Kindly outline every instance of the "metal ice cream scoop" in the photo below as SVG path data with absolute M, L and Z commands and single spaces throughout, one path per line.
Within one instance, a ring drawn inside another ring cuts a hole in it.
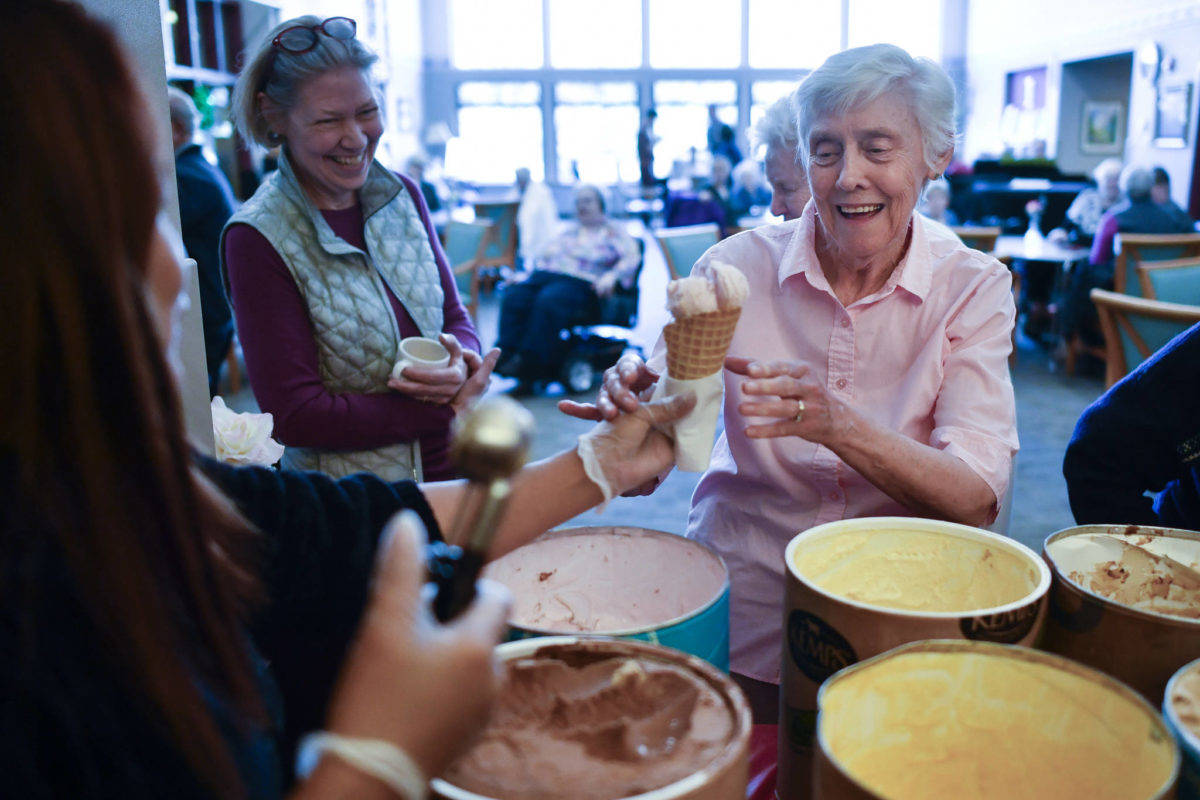
M 494 396 L 480 402 L 459 421 L 451 447 L 451 459 L 469 483 L 446 541 L 433 543 L 427 549 L 427 567 L 436 589 L 433 605 L 435 617 L 443 622 L 452 618 L 468 606 L 475 596 L 475 582 L 482 568 L 511 490 L 510 479 L 525 463 L 533 431 L 533 416 L 515 401 L 503 396 Z

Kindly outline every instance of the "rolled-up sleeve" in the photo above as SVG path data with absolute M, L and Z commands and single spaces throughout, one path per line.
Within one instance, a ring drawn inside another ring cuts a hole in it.
M 999 506 L 1009 488 L 1011 467 L 1019 445 L 1016 431 L 1015 400 L 1007 360 L 1011 352 L 1015 310 L 1009 272 L 997 263 L 997 269 L 984 274 L 967 294 L 948 324 L 943 378 L 934 413 L 934 425 L 929 444 L 961 459 L 993 488 Z

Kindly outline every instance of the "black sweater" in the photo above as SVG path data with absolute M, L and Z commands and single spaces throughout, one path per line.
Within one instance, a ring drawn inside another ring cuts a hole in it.
M 201 458 L 201 467 L 264 534 L 260 577 L 268 599 L 249 623 L 249 633 L 263 665 L 260 680 L 268 709 L 283 712 L 279 727 L 247 739 L 232 734 L 219 699 L 206 695 L 254 798 L 277 798 L 289 781 L 293 747 L 299 735 L 321 726 L 337 670 L 360 619 L 365 604 L 378 536 L 387 520 L 400 509 L 411 508 L 421 516 L 433 538 L 440 536 L 429 505 L 412 482 L 389 484 L 365 473 L 336 481 L 320 474 L 231 467 Z M 15 546 L 0 567 L 0 793 L 0 797 L 205 798 L 204 788 L 169 741 L 162 721 L 143 699 L 127 691 L 85 614 L 61 559 L 47 546 Z M 19 497 L 0 509 L 0 529 L 9 541 L 36 541 L 37 524 L 23 515 Z

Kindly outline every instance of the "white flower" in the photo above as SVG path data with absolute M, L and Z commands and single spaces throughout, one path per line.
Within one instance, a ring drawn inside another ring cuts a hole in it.
M 270 466 L 279 461 L 285 448 L 271 438 L 273 427 L 273 416 L 269 413 L 237 413 L 227 408 L 222 397 L 215 396 L 211 405 L 217 459 L 230 464 Z

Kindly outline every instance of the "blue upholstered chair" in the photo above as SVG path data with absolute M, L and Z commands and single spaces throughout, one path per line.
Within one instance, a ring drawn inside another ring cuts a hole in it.
M 444 250 L 456 280 L 460 295 L 472 319 L 476 319 L 480 289 L 479 271 L 487 248 L 491 242 L 493 225 L 489 220 L 466 222 L 451 219 L 446 225 Z
M 1135 272 L 1139 264 L 1149 261 L 1175 260 L 1200 256 L 1200 233 L 1182 234 L 1148 234 L 1118 233 L 1116 240 L 1118 249 L 1114 266 L 1114 291 L 1135 296 L 1142 296 L 1142 287 Z
M 1138 263 L 1137 271 L 1142 297 L 1168 302 L 1195 305 L 1200 305 L 1200 256 L 1191 258 Z
M 666 228 L 655 231 L 655 236 L 663 252 L 672 279 L 687 277 L 695 263 L 708 248 L 717 243 L 720 237 L 720 227 L 714 223 L 703 224 L 676 228 Z
M 1098 311 L 1106 349 L 1106 383 L 1111 386 L 1140 364 L 1174 337 L 1200 320 L 1200 306 L 1157 301 L 1094 288 L 1090 295 Z

